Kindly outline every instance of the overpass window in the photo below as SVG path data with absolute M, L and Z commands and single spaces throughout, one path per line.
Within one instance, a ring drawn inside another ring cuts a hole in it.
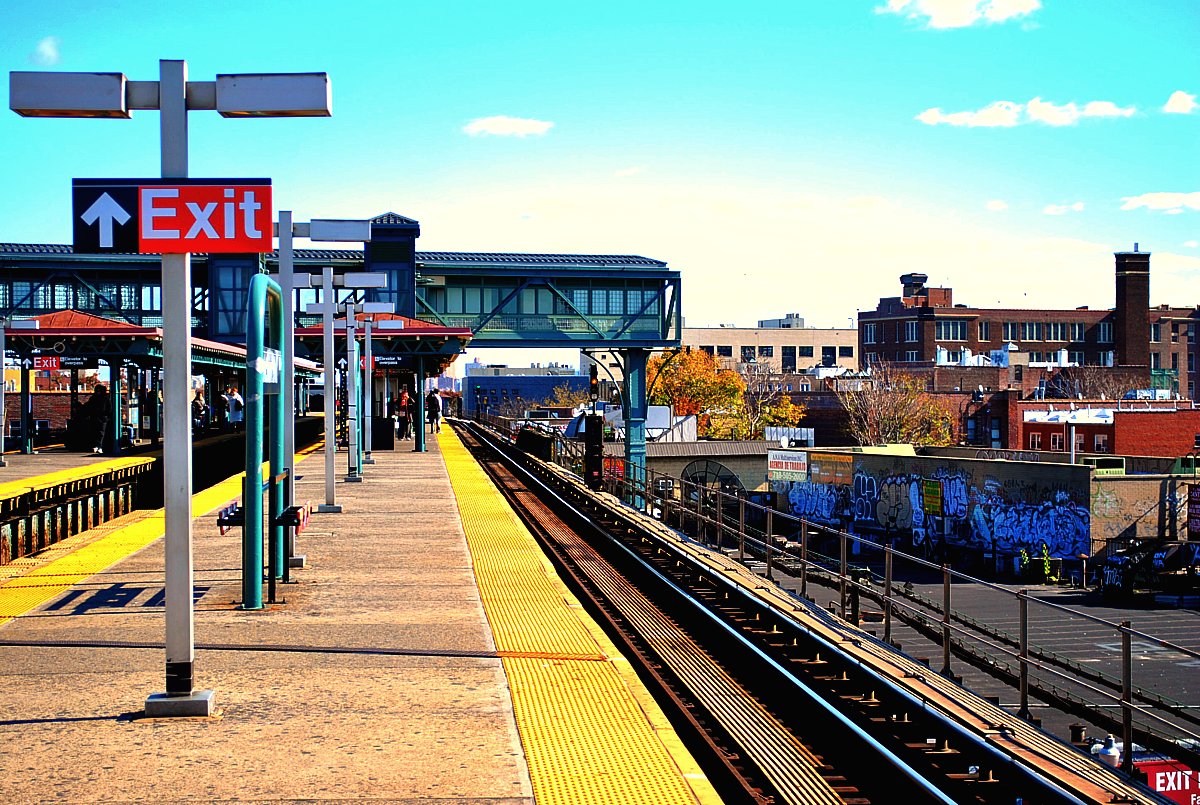
M 19 281 L 12 284 L 13 300 L 13 306 L 18 307 L 28 307 L 30 304 L 30 300 L 32 292 L 32 284 L 28 282 Z
M 60 309 L 69 309 L 73 307 L 73 299 L 72 288 L 69 284 L 63 283 L 56 283 L 53 288 L 53 307 Z
M 617 315 L 621 314 L 625 307 L 625 295 L 623 290 L 608 290 L 608 309 L 610 314 Z
M 643 300 L 647 305 L 646 310 L 646 314 L 651 315 L 657 315 L 659 311 L 659 292 L 655 289 L 645 289 L 643 292 Z
M 593 289 L 591 292 L 591 314 L 606 315 L 608 311 L 607 304 L 607 296 L 605 290 L 601 289 Z
M 477 314 L 482 312 L 481 308 L 482 302 L 482 290 L 477 287 L 464 288 L 464 313 Z
M 10 286 L 6 283 L 0 283 L 0 305 L 7 307 L 11 305 L 11 299 Z

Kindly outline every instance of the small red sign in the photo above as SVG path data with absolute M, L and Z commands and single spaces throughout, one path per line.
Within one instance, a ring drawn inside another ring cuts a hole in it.
M 1134 761 L 1137 768 L 1146 775 L 1148 784 L 1151 789 L 1168 799 L 1181 805 L 1196 805 L 1200 800 L 1200 778 L 1195 771 L 1177 761 L 1170 759 L 1162 759 L 1150 761 Z
M 37 371 L 57 370 L 60 369 L 60 359 L 58 355 L 52 356 L 33 356 L 32 370 Z
M 367 360 L 365 356 L 361 356 L 360 359 L 360 369 L 366 371 L 368 367 L 367 364 Z M 375 359 L 373 355 L 371 359 L 371 364 L 370 368 L 373 369 L 375 368 Z
M 271 187 L 267 185 L 180 184 L 143 186 L 138 188 L 139 252 L 168 254 L 194 252 L 221 253 L 259 253 L 273 251 L 273 228 Z

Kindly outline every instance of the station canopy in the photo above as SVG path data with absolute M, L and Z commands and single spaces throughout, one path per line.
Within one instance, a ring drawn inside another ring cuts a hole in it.
M 396 314 L 370 314 L 372 321 L 372 355 L 376 371 L 393 372 L 417 372 L 419 361 L 424 374 L 431 376 L 443 373 L 463 351 L 472 338 L 472 331 L 466 327 L 444 326 L 434 325 L 418 319 Z M 323 344 L 323 328 L 318 326 L 296 328 L 297 354 L 316 362 L 322 358 Z M 334 320 L 335 354 L 338 359 L 346 355 L 346 321 L 343 317 Z M 359 318 L 355 327 L 361 338 L 366 323 Z M 382 322 L 394 322 L 395 324 L 380 326 Z

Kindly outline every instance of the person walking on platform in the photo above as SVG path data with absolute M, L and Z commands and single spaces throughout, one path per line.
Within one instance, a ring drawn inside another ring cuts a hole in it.
M 434 390 L 430 390 L 425 400 L 427 421 L 429 425 L 429 433 L 440 432 L 440 424 L 442 412 L 440 395 Z
M 395 412 L 397 423 L 398 438 L 405 440 L 410 438 L 410 398 L 406 387 L 404 386 L 395 407 Z
M 232 431 L 238 431 L 242 430 L 244 401 L 236 387 L 230 387 L 229 392 L 229 420 Z
M 407 407 L 408 412 L 407 423 L 407 434 L 405 438 L 413 438 L 415 427 L 419 424 L 416 395 L 409 395 Z
M 224 432 L 228 429 L 228 415 L 229 403 L 228 388 L 216 397 L 215 402 L 215 417 L 216 425 L 219 431 Z
M 81 417 L 89 431 L 88 442 L 91 446 L 92 454 L 100 454 L 104 452 L 104 443 L 108 428 L 108 424 L 111 414 L 111 402 L 108 395 L 106 386 L 98 384 L 94 387 L 92 396 L 85 402 L 80 411 Z

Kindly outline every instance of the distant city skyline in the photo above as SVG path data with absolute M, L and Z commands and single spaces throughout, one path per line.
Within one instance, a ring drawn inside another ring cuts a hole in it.
M 232 121 L 199 114 L 191 119 L 191 175 L 271 177 L 277 209 L 295 210 L 296 218 L 366 218 L 391 210 L 422 222 L 418 250 L 635 253 L 666 261 L 683 275 L 684 316 L 690 326 L 739 325 L 796 312 L 812 327 L 840 327 L 894 289 L 901 274 L 918 270 L 966 304 L 984 307 L 1110 307 L 1112 252 L 1139 248 L 1152 253 L 1151 303 L 1200 304 L 1200 161 L 1194 155 L 1200 129 L 1200 16 L 1191 0 L 1135 4 L 1113 0 L 816 0 L 749 4 L 611 2 L 598 7 L 542 2 L 428 4 L 358 3 L 340 9 L 305 0 L 176 9 L 140 0 L 109 6 L 14 0 L 0 29 L 0 62 L 6 70 L 123 71 L 133 80 L 155 79 L 160 58 L 187 58 L 192 80 L 210 80 L 219 72 L 327 71 L 333 84 L 333 119 Z M 136 112 L 132 121 L 32 121 L 6 111 L 0 115 L 0 242 L 70 242 L 70 179 L 158 175 L 158 115 Z M 487 362 L 529 362 L 528 357 L 471 351 Z M 577 361 L 571 351 L 541 352 L 539 360 Z

